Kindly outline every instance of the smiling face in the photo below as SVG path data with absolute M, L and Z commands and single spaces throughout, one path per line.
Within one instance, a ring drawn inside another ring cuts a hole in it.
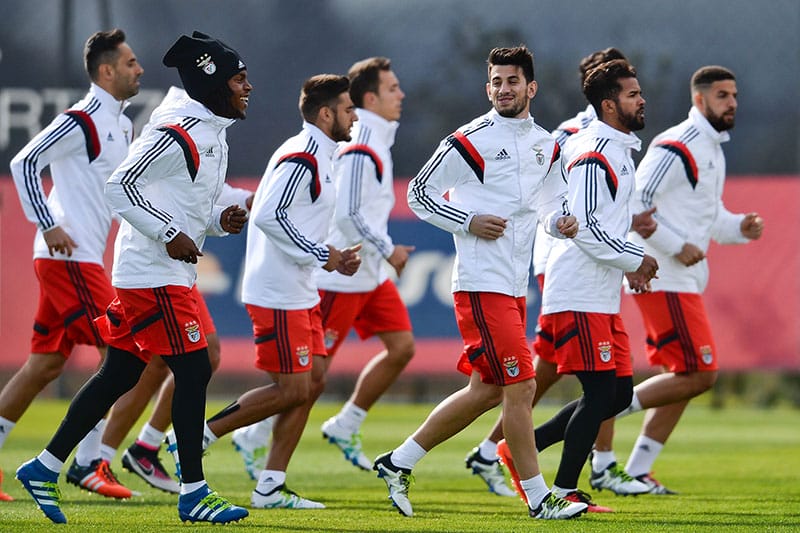
M 509 118 L 525 118 L 529 115 L 530 101 L 536 94 L 537 85 L 535 81 L 527 82 L 521 67 L 514 65 L 492 65 L 489 71 L 489 80 L 486 85 L 487 96 L 495 109 L 501 116 Z
M 242 119 L 246 118 L 246 112 L 249 102 L 249 95 L 253 88 L 248 79 L 246 70 L 242 70 L 230 78 L 227 83 L 231 93 L 230 98 L 230 106 L 233 111 L 235 116 L 229 118 L 237 118 Z

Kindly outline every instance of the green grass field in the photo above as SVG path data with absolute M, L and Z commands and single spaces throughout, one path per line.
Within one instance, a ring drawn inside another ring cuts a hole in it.
M 691 406 L 656 465 L 656 476 L 681 495 L 663 496 L 617 497 L 607 492 L 593 494 L 597 502 L 615 508 L 615 514 L 585 515 L 576 520 L 559 522 L 530 520 L 520 499 L 499 497 L 489 493 L 481 481 L 464 468 L 464 455 L 489 431 L 497 412 L 488 413 L 465 431 L 432 451 L 415 469 L 416 482 L 409 493 L 416 513 L 412 518 L 403 517 L 391 508 L 383 481 L 344 462 L 338 450 L 321 439 L 320 424 L 339 407 L 322 402 L 312 412 L 310 422 L 288 472 L 288 485 L 300 494 L 326 503 L 325 511 L 252 510 L 249 518 L 226 529 L 270 531 L 387 532 L 510 532 L 534 530 L 561 531 L 667 532 L 738 531 L 800 531 L 800 410 L 785 408 L 763 410 L 741 407 L 713 410 L 701 404 Z M 122 469 L 118 461 L 113 466 L 121 481 L 142 494 L 127 501 L 112 501 L 79 490 L 61 478 L 62 507 L 70 523 L 57 529 L 67 531 L 159 532 L 205 530 L 215 526 L 181 524 L 177 518 L 176 497 L 156 491 Z M 4 489 L 17 499 L 13 503 L 0 502 L 0 532 L 54 531 L 54 526 L 41 514 L 13 476 L 17 466 L 43 448 L 66 409 L 65 401 L 36 401 L 0 452 L 0 463 L 5 473 Z M 380 404 L 371 411 L 363 429 L 365 452 L 372 457 L 399 444 L 426 417 L 432 405 Z M 205 460 L 206 476 L 213 488 L 239 505 L 249 505 L 249 495 L 256 484 L 248 479 L 227 435 L 212 447 Z M 617 422 L 617 457 L 624 462 L 637 435 L 642 417 L 640 413 Z M 552 448 L 539 456 L 546 480 L 552 484 L 560 449 Z M 536 409 L 533 420 L 542 421 L 556 410 L 554 405 Z M 582 475 L 581 488 L 588 489 L 586 468 Z M 163 460 L 171 469 L 171 459 L 162 451 Z M 222 404 L 210 404 L 208 412 L 215 412 Z

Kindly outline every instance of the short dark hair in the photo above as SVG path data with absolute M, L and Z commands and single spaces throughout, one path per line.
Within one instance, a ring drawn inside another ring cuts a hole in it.
M 579 70 L 582 84 L 586 77 L 586 76 L 591 69 L 603 63 L 617 59 L 627 60 L 626 56 L 618 49 L 614 47 L 609 47 L 604 49 L 596 51 L 583 58 L 579 64 Z
M 309 122 L 313 122 L 317 119 L 320 109 L 325 106 L 333 107 L 341 94 L 349 90 L 349 80 L 346 76 L 331 74 L 319 74 L 311 77 L 304 82 L 301 92 L 299 102 L 299 109 L 305 121 Z
M 519 66 L 523 71 L 527 83 L 534 81 L 534 65 L 533 54 L 525 45 L 521 45 L 511 48 L 503 47 L 499 47 L 492 49 L 487 60 L 489 73 L 494 65 L 510 65 Z
M 691 77 L 691 91 L 695 92 L 708 87 L 715 82 L 725 80 L 736 80 L 734 73 L 725 67 L 714 65 L 700 67 Z
M 118 46 L 125 41 L 126 37 L 122 29 L 117 28 L 109 31 L 99 31 L 90 36 L 85 43 L 84 52 L 84 60 L 86 71 L 92 81 L 96 81 L 98 76 L 99 66 L 102 64 L 114 64 L 117 60 L 119 56 Z
M 372 57 L 357 62 L 351 66 L 348 72 L 348 77 L 350 81 L 350 95 L 356 107 L 363 107 L 363 103 L 364 95 L 368 92 L 378 93 L 380 82 L 380 71 L 391 71 L 391 62 L 388 58 L 382 57 Z
M 603 63 L 590 70 L 587 74 L 583 84 L 583 92 L 585 96 L 594 108 L 598 117 L 602 117 L 601 104 L 603 100 L 610 99 L 616 101 L 621 90 L 621 86 L 619 80 L 625 78 L 636 78 L 636 69 L 625 60 L 621 59 L 617 59 Z

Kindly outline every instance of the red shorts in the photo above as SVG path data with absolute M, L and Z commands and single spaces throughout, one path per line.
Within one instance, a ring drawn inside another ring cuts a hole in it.
M 553 364 L 557 364 L 553 343 L 552 330 L 552 315 L 545 315 L 540 312 L 537 322 L 536 333 L 536 337 L 532 345 L 534 355 L 547 362 Z M 543 292 L 544 277 L 543 273 L 536 276 L 539 286 L 541 292 Z
M 38 278 L 40 287 L 39 302 L 34 321 L 31 349 L 31 353 L 61 353 L 65 358 L 69 356 L 76 344 L 106 346 L 101 334 L 93 320 L 102 315 L 108 305 L 114 298 L 114 290 L 103 267 L 93 263 L 44 259 L 35 259 L 34 269 Z
M 629 339 L 619 314 L 594 313 L 566 311 L 551 314 L 555 352 L 558 364 L 558 374 L 570 374 L 581 371 L 594 372 L 615 370 L 618 377 L 633 376 Z
M 207 347 L 206 334 L 200 315 L 199 308 L 192 289 L 182 286 L 170 285 L 165 287 L 134 289 L 116 289 L 117 297 L 109 305 L 105 315 L 95 322 L 100 325 L 107 343 L 135 354 L 145 362 L 149 362 L 153 355 L 169 356 L 193 352 Z
M 700 371 L 716 371 L 718 367 L 715 347 L 707 315 L 701 295 L 692 293 L 655 292 L 634 295 L 634 299 L 642 314 L 647 336 L 646 350 L 650 364 L 663 366 L 672 372 L 682 373 Z
M 199 318 L 206 336 L 216 333 L 216 328 L 204 298 L 198 288 L 196 283 L 192 288 L 192 293 L 198 306 Z
M 292 310 L 275 309 L 246 304 L 245 306 L 252 320 L 256 347 L 256 357 L 255 366 L 265 371 L 286 374 L 302 373 L 312 370 L 313 355 L 326 355 L 324 344 L 321 315 L 319 304 L 310 309 Z
M 371 291 L 367 292 L 348 293 L 320 290 L 321 301 L 320 306 L 324 331 L 325 347 L 329 356 L 333 356 L 345 339 L 352 326 L 363 341 L 377 333 L 386 332 L 411 331 L 412 327 L 407 309 L 400 296 L 394 283 L 389 279 Z
M 502 386 L 531 379 L 535 376 L 531 355 L 526 337 L 526 302 L 524 297 L 514 297 L 497 293 L 481 292 L 455 292 L 454 296 L 456 320 L 464 342 L 464 349 L 458 361 L 457 370 L 469 376 L 474 370 L 480 374 L 482 382 Z

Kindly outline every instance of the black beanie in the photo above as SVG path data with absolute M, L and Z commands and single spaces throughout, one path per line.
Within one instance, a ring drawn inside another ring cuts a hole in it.
M 183 35 L 178 39 L 166 53 L 163 59 L 164 66 L 177 68 L 184 88 L 191 98 L 203 102 L 214 90 L 223 85 L 233 76 L 247 68 L 237 52 L 224 43 L 198 31 L 194 31 L 191 37 Z

